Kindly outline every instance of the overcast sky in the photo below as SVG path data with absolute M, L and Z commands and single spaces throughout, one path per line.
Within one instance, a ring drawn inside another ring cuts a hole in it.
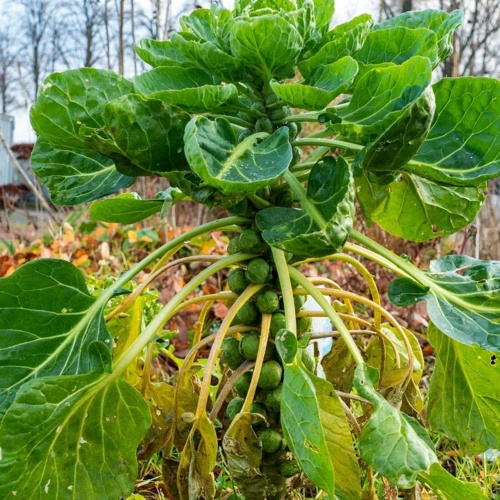
M 375 0 L 335 0 L 336 10 L 333 21 L 334 25 L 343 22 L 355 16 L 364 12 L 369 12 L 373 13 Z M 27 109 L 19 109 L 14 113 L 15 119 L 14 143 L 33 142 L 37 139 L 29 123 L 29 113 Z M 180 0 L 173 0 L 174 11 L 178 12 L 182 9 L 184 1 Z M 150 9 L 151 5 L 151 0 L 138 0 L 138 2 L 146 11 Z M 229 8 L 232 4 L 232 0 L 224 0 L 224 5 Z M 5 4 L 5 0 L 0 0 L 0 9 Z

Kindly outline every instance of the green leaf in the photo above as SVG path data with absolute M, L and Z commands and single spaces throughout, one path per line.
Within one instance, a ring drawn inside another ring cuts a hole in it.
M 361 458 L 377 471 L 394 484 L 402 488 L 409 488 L 413 486 L 419 473 L 428 471 L 432 463 L 437 462 L 437 458 L 432 444 L 423 427 L 414 419 L 402 413 L 392 406 L 379 394 L 375 391 L 374 386 L 378 380 L 378 370 L 365 365 L 359 365 L 356 370 L 354 385 L 359 395 L 369 400 L 374 405 L 374 410 L 364 427 L 358 441 Z
M 498 277 L 500 266 L 500 261 L 483 261 L 460 255 L 451 255 L 432 261 L 428 273 L 415 269 L 415 280 L 407 278 L 398 278 L 391 283 L 389 289 L 389 299 L 398 306 L 410 305 L 422 300 L 426 300 L 429 317 L 439 330 L 458 342 L 472 346 L 476 344 L 489 351 L 500 352 L 500 324 L 497 320 L 500 314 L 500 281 Z
M 331 498 L 348 499 L 356 499 L 361 497 L 358 462 L 353 449 L 351 433 L 341 404 L 336 393 L 330 383 L 315 376 L 301 365 L 286 365 L 281 404 L 281 422 L 286 441 L 295 457 L 309 479 L 319 488 L 323 489 Z
M 76 69 L 58 73 L 54 73 L 45 80 L 37 100 L 31 110 L 31 123 L 37 134 L 55 146 L 60 146 L 62 150 L 71 149 L 79 149 L 88 150 L 88 147 L 79 135 L 81 125 L 96 129 L 101 128 L 103 124 L 101 115 L 107 103 L 119 97 L 133 92 L 133 84 L 112 71 L 89 68 Z
M 195 40 L 187 40 L 179 34 L 174 33 L 171 38 L 173 46 L 188 60 L 193 64 L 224 81 L 231 81 L 235 82 L 247 79 L 246 74 L 243 68 L 242 61 L 219 49 L 214 43 Z
M 196 68 L 166 67 L 160 67 L 137 76 L 134 81 L 136 88 L 143 94 L 152 99 L 157 99 L 171 105 L 192 113 L 212 111 L 225 106 L 230 108 L 238 105 L 238 91 L 234 85 L 216 85 L 213 78 L 204 71 Z
M 458 442 L 460 446 L 466 454 L 478 454 L 490 448 L 496 449 L 500 447 L 500 371 L 500 364 L 496 362 L 496 355 L 477 347 L 466 346 L 451 339 L 438 330 L 435 325 L 431 324 L 428 331 L 429 339 L 436 352 L 437 362 L 431 381 L 428 406 L 428 418 L 432 428 Z
M 2 459 L 0 463 L 0 494 L 2 498 L 62 499 L 87 498 L 119 498 L 128 495 L 133 489 L 138 470 L 136 458 L 136 448 L 152 422 L 149 409 L 141 395 L 126 382 L 109 373 L 111 369 L 109 348 L 100 342 L 94 342 L 88 355 L 93 360 L 94 370 L 86 374 L 45 377 L 32 380 L 24 384 L 17 394 L 14 402 L 5 415 L 0 426 L 0 446 L 2 450 Z M 37 300 L 44 300 L 41 293 Z
M 372 26 L 374 31 L 397 27 L 404 27 L 412 29 L 419 28 L 426 28 L 433 31 L 437 35 L 438 51 L 438 56 L 440 61 L 447 59 L 453 52 L 453 34 L 462 23 L 464 13 L 460 10 L 455 10 L 450 13 L 440 10 L 428 9 L 421 11 L 410 11 Z
M 326 42 L 319 50 L 307 52 L 305 59 L 298 63 L 298 67 L 302 75 L 306 77 L 315 69 L 319 66 L 333 63 L 346 56 L 353 56 L 362 46 L 370 30 L 372 23 L 371 16 L 365 15 L 361 15 L 344 24 L 339 25 L 325 35 L 324 39 Z
M 234 419 L 224 435 L 222 444 L 227 460 L 227 466 L 232 478 L 240 491 L 249 500 L 260 500 L 267 497 L 267 493 L 269 485 L 266 477 L 260 470 L 262 459 L 262 445 L 251 425 L 262 420 L 255 415 L 248 413 L 239 413 Z
M 90 208 L 90 219 L 97 221 L 114 222 L 124 224 L 129 224 L 140 221 L 152 215 L 161 211 L 163 204 L 163 200 L 144 200 L 136 193 L 125 193 L 110 199 L 94 202 Z
M 465 186 L 461 187 L 439 184 L 406 172 L 388 185 L 379 185 L 370 182 L 365 174 L 356 178 L 357 198 L 360 203 L 365 218 L 376 223 L 386 231 L 395 236 L 411 241 L 421 242 L 437 237 L 447 236 L 455 233 L 473 222 L 485 199 L 485 186 Z
M 216 44 L 219 43 L 214 33 L 214 24 L 215 18 L 211 9 L 195 9 L 188 15 L 182 17 L 180 21 L 183 30 L 191 33 L 200 39 Z
M 415 101 L 421 97 L 430 83 L 432 70 L 429 60 L 423 57 L 415 57 L 398 66 L 374 69 L 361 78 L 356 86 L 351 100 L 346 108 L 338 110 L 338 114 L 342 119 L 341 127 L 343 135 L 354 140 L 363 142 L 372 140 L 387 130 L 396 120 L 400 118 Z
M 398 65 L 416 56 L 427 57 L 434 67 L 439 62 L 438 55 L 438 46 L 436 34 L 431 30 L 424 28 L 419 28 L 411 29 L 404 27 L 392 27 L 387 29 L 380 29 L 369 33 L 362 48 L 356 54 L 356 59 L 361 63 L 365 65 L 365 72 L 374 67 L 380 64 L 392 63 Z
M 216 464 L 217 452 L 218 447 L 217 442 L 217 435 L 213 423 L 208 419 L 206 415 L 202 415 L 194 424 L 182 453 L 178 471 L 178 479 L 177 481 L 181 500 L 209 500 L 214 498 L 215 494 L 215 484 L 213 472 Z
M 303 40 L 296 28 L 279 15 L 264 15 L 258 17 L 235 21 L 231 34 L 231 46 L 233 55 L 255 70 L 267 80 L 274 76 L 293 75 L 293 66 L 303 47 Z
M 171 41 L 162 41 L 150 39 L 141 39 L 139 44 L 134 46 L 134 50 L 141 59 L 154 68 L 162 66 L 178 66 L 183 67 L 190 66 L 186 59 L 173 45 Z
M 333 0 L 313 0 L 314 6 L 314 12 L 316 20 L 316 25 L 318 29 L 328 27 L 334 14 L 335 10 L 335 5 Z M 301 4 L 305 3 L 304 0 L 298 0 L 298 5 L 301 6 Z
M 277 332 L 275 336 L 275 342 L 276 348 L 280 357 L 284 363 L 291 363 L 295 358 L 297 354 L 298 347 L 297 336 L 292 332 L 286 329 L 282 329 Z
M 370 172 L 376 172 L 377 174 L 397 171 L 406 165 L 416 153 L 424 141 L 431 126 L 435 108 L 434 95 L 431 88 L 427 87 L 419 98 L 409 105 L 401 115 L 384 131 L 361 151 L 355 161 L 355 170 L 359 166 Z
M 25 263 L 10 276 L 0 279 L 0 300 L 2 307 L 0 318 L 0 412 L 5 410 L 21 386 L 34 378 L 56 375 L 80 374 L 90 370 L 89 346 L 96 341 L 104 342 L 111 350 L 111 337 L 104 322 L 102 310 L 108 300 L 100 298 L 96 299 L 89 295 L 82 272 L 66 261 L 53 259 L 41 259 Z
M 338 96 L 346 91 L 351 85 L 357 73 L 358 69 L 357 63 L 351 57 L 347 56 L 334 63 L 316 68 L 302 83 L 287 83 L 281 84 L 275 81 L 271 81 L 271 86 L 276 95 L 288 104 L 294 107 L 304 109 L 319 110 L 323 109 L 327 106 Z
M 436 99 L 436 111 L 433 125 L 426 140 L 414 158 L 404 169 L 431 180 L 456 185 L 478 185 L 489 179 L 500 176 L 500 149 L 496 146 L 500 136 L 500 82 L 494 78 L 478 77 L 464 77 L 462 78 L 447 78 L 440 81 L 433 86 Z
M 84 138 L 90 148 L 114 160 L 119 171 L 133 176 L 160 174 L 174 170 L 178 170 L 187 164 L 183 151 L 183 135 L 185 126 L 189 120 L 189 115 L 166 105 L 160 100 L 148 99 L 136 94 L 131 94 L 112 101 L 106 105 L 102 114 L 103 127 L 98 130 L 82 126 L 80 130 L 80 136 Z
M 427 486 L 443 500 L 456 500 L 462 498 L 470 500 L 485 500 L 487 497 L 483 495 L 479 484 L 475 483 L 466 483 L 459 480 L 446 471 L 440 464 L 434 463 L 428 472 L 419 474 L 419 480 Z
M 48 188 L 53 202 L 58 204 L 71 206 L 90 201 L 109 195 L 129 186 L 134 182 L 134 178 L 126 176 L 117 171 L 112 160 L 90 150 L 77 150 L 67 149 L 63 147 L 56 148 L 43 138 L 39 138 L 36 143 L 31 158 L 31 168 L 43 184 Z
M 336 252 L 342 248 L 351 230 L 354 216 L 354 187 L 353 178 L 348 164 L 343 158 L 326 157 L 314 166 L 309 177 L 307 192 L 307 203 L 300 209 L 277 207 L 266 208 L 257 214 L 256 223 L 263 232 L 263 237 L 267 243 L 297 255 L 306 256 L 323 256 Z
M 270 184 L 281 176 L 287 169 L 292 159 L 292 151 L 289 141 L 287 127 L 282 127 L 269 136 L 265 133 L 251 135 L 238 144 L 236 136 L 229 122 L 223 118 L 212 121 L 205 117 L 194 117 L 187 125 L 184 138 L 185 144 L 185 153 L 192 170 L 209 185 L 216 187 L 225 193 L 244 193 L 253 192 Z M 257 142 L 266 137 L 261 143 Z

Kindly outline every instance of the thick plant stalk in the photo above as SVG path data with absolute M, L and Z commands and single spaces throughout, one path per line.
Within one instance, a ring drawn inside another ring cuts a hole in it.
M 266 349 L 269 337 L 269 334 L 271 318 L 271 314 L 262 314 L 261 330 L 257 356 L 251 381 L 241 412 L 249 412 L 252 403 L 254 399 L 264 359 Z

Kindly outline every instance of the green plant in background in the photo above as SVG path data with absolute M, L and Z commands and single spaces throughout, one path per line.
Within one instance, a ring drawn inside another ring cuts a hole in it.
M 500 446 L 500 375 L 495 355 L 500 349 L 500 264 L 454 255 L 435 260 L 424 272 L 353 229 L 356 199 L 367 222 L 373 221 L 392 234 L 416 242 L 455 233 L 473 221 L 482 204 L 487 180 L 500 176 L 500 83 L 490 78 L 450 78 L 431 84 L 434 69 L 452 53 L 452 35 L 462 21 L 462 13 L 430 10 L 405 14 L 376 25 L 367 14 L 329 30 L 334 4 L 327 0 L 238 0 L 233 11 L 217 8 L 197 10 L 182 19 L 182 30 L 167 41 L 142 40 L 135 52 L 154 68 L 129 81 L 109 71 L 85 68 L 49 75 L 30 115 L 38 137 L 31 164 L 57 204 L 74 205 L 113 194 L 142 176 L 162 175 L 172 186 L 152 201 L 128 194 L 91 204 L 92 219 L 128 224 L 167 210 L 182 198 L 227 209 L 232 216 L 197 227 L 162 246 L 95 296 L 90 295 L 81 272 L 68 262 L 46 259 L 30 262 L 0 281 L 0 494 L 1 498 L 118 499 L 133 491 L 138 461 L 161 452 L 164 481 L 172 498 L 209 499 L 215 496 L 214 468 L 221 452 L 237 492 L 247 499 L 283 499 L 291 487 L 312 485 L 330 499 L 374 498 L 376 479 L 381 476 L 400 489 L 412 489 L 418 481 L 443 499 L 484 498 L 478 485 L 460 482 L 441 467 L 421 421 L 422 399 L 418 386 L 424 365 L 419 343 L 382 307 L 374 278 L 352 254 L 366 258 L 398 275 L 388 293 L 397 306 L 426 300 L 432 324 L 428 335 L 437 355 L 428 404 L 428 423 L 472 454 Z M 150 281 L 135 287 L 111 313 L 109 304 L 140 271 L 152 267 L 151 278 L 185 261 L 174 256 L 189 239 L 218 230 L 232 234 L 227 257 L 207 256 L 209 264 L 164 306 L 146 321 L 135 307 Z M 148 365 L 165 323 L 185 307 L 204 302 L 189 353 L 172 381 L 151 382 Z M 371 298 L 341 290 L 333 280 L 304 277 L 300 264 L 320 259 L 338 260 L 354 267 L 368 283 Z M 310 330 L 310 317 L 327 315 L 335 329 L 333 350 L 322 360 L 326 380 L 315 375 L 316 361 L 306 348 L 318 335 Z M 231 305 L 217 332 L 202 339 L 203 325 L 216 299 Z M 230 268 L 229 290 L 203 296 L 198 292 L 205 279 Z M 212 345 L 201 381 L 195 361 L 199 348 Z M 129 311 L 131 327 L 107 323 L 121 311 Z M 319 313 L 303 309 L 305 295 L 313 296 L 323 311 Z M 373 320 L 356 316 L 353 303 L 373 309 Z M 301 133 L 302 122 L 320 123 L 321 130 L 308 136 Z M 225 375 L 217 388 L 210 386 L 218 362 Z

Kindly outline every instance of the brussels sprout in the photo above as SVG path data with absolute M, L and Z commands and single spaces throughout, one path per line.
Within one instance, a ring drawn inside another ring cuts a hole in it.
M 261 101 L 255 101 L 253 104 L 253 109 L 254 109 L 259 112 L 265 114 L 267 110 L 265 104 Z
M 312 318 L 308 317 L 300 317 L 302 318 L 297 318 L 297 333 L 298 337 L 300 337 L 307 332 L 312 328 Z
M 280 99 L 279 98 L 276 94 L 272 93 L 266 97 L 265 103 L 268 107 L 269 106 L 278 102 L 279 102 Z
M 259 313 L 257 308 L 254 303 L 250 302 L 246 302 L 237 313 L 236 318 L 237 322 L 241 324 L 249 325 L 253 325 L 257 323 L 259 318 Z
M 301 358 L 304 365 L 310 372 L 314 373 L 316 362 L 314 356 L 309 350 L 305 349 L 303 349 Z
M 255 403 L 254 401 L 250 407 L 250 413 L 257 413 L 261 415 L 265 418 L 267 418 L 267 413 L 266 409 L 264 405 L 260 403 Z
M 244 112 L 238 112 L 237 116 L 243 120 L 253 123 L 254 119 L 254 118 L 251 114 Z
M 237 253 L 240 251 L 239 246 L 239 239 L 237 238 L 232 238 L 229 242 L 227 248 L 227 253 L 230 255 Z
M 246 277 L 246 273 L 241 269 L 233 269 L 230 273 L 228 279 L 228 285 L 231 291 L 236 294 L 240 294 L 246 289 L 249 284 L 249 282 Z
M 265 117 L 262 117 L 257 120 L 255 127 L 256 132 L 266 132 L 270 134 L 272 134 L 274 130 L 272 122 L 269 118 Z
M 289 130 L 289 135 L 290 139 L 294 139 L 297 137 L 298 133 L 298 128 L 297 123 L 293 122 L 289 122 L 291 123 L 286 123 L 286 126 Z
M 283 372 L 283 368 L 276 360 L 270 360 L 265 362 L 264 361 L 259 378 L 258 384 L 262 389 L 269 390 L 276 388 L 280 384 Z
M 281 462 L 279 466 L 279 474 L 285 478 L 289 478 L 301 472 L 300 466 L 296 460 L 287 460 L 282 462 Z
M 246 372 L 240 376 L 236 381 L 233 387 L 233 388 L 237 395 L 241 397 L 245 397 L 248 392 L 250 385 L 252 377 L 252 373 L 248 372 Z
M 267 428 L 258 432 L 258 436 L 262 444 L 262 448 L 263 452 L 268 453 L 274 453 L 278 451 L 282 446 L 283 442 L 283 438 L 277 431 Z
M 238 413 L 240 413 L 244 403 L 244 399 L 240 397 L 236 397 L 230 401 L 226 409 L 226 414 L 229 419 L 232 420 L 235 418 Z
M 240 352 L 246 359 L 250 360 L 254 360 L 257 358 L 259 342 L 260 342 L 260 336 L 256 334 L 247 334 L 242 336 L 240 340 L 239 347 Z M 266 358 L 270 358 L 275 355 L 276 349 L 273 343 L 269 342 L 266 346 L 265 355 Z
M 306 296 L 302 295 L 294 295 L 294 303 L 296 312 L 299 312 L 302 308 L 306 301 Z
M 293 191 L 286 189 L 288 190 L 280 190 L 280 192 L 275 196 L 274 201 L 274 202 L 276 206 L 287 207 L 292 207 L 294 203 L 294 196 L 292 192 Z
M 280 330 L 286 328 L 286 321 L 285 314 L 282 312 L 277 312 L 272 315 L 270 326 L 270 334 L 272 338 L 274 338 L 278 332 Z
M 267 280 L 270 274 L 271 270 L 270 266 L 264 259 L 260 258 L 256 258 L 251 261 L 248 265 L 246 276 L 249 281 L 253 283 L 260 284 L 264 284 Z
M 261 390 L 257 390 L 255 395 L 254 397 L 254 401 L 260 403 L 265 403 L 266 397 L 267 397 L 268 391 Z
M 298 147 L 293 147 L 293 155 L 291 163 L 291 165 L 294 165 L 300 162 L 302 156 L 302 152 L 300 148 Z
M 257 301 L 257 306 L 260 312 L 264 314 L 265 313 L 272 313 L 278 310 L 279 306 L 279 298 L 277 294 L 273 290 L 268 290 L 258 296 Z
M 266 397 L 265 404 L 269 411 L 278 412 L 280 411 L 281 398 L 283 386 L 279 384 L 279 386 L 272 390 L 268 392 Z
M 262 250 L 262 240 L 258 233 L 250 229 L 247 229 L 240 234 L 239 239 L 239 247 L 242 251 L 252 253 L 256 253 Z
M 272 110 L 270 116 L 272 121 L 280 121 L 284 119 L 288 116 L 289 116 L 290 112 L 289 108 L 285 106 L 283 106 L 283 107 Z
M 221 359 L 233 370 L 237 369 L 245 360 L 239 350 L 239 341 L 233 337 L 225 338 L 222 343 L 221 350 Z

